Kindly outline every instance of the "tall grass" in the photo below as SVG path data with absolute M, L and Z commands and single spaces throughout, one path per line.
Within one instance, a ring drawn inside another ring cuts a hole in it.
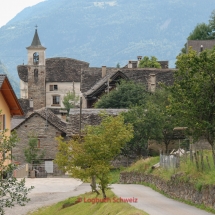
M 215 185 L 215 167 L 213 163 L 213 159 L 211 151 L 204 150 L 204 151 L 197 153 L 197 157 L 199 166 L 198 169 L 196 163 L 194 156 L 192 161 L 190 160 L 190 156 L 188 155 L 180 157 L 180 166 L 177 168 L 173 168 L 167 169 L 159 167 L 159 168 L 153 170 L 152 167 L 155 164 L 159 162 L 159 157 L 154 157 L 146 159 L 141 159 L 124 170 L 124 171 L 129 172 L 137 172 L 141 173 L 157 175 L 165 180 L 170 180 L 172 175 L 178 174 L 180 178 L 180 180 L 189 181 L 195 184 L 198 189 L 200 189 L 202 185 L 206 184 L 209 185 Z M 203 167 L 201 164 L 201 153 L 203 153 Z M 208 161 L 207 163 L 206 156 L 208 157 Z

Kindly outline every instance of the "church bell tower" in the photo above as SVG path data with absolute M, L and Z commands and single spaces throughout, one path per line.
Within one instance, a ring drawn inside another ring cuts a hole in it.
M 45 52 L 46 48 L 42 46 L 39 38 L 37 30 L 37 25 L 36 27 L 34 37 L 31 46 L 30 46 L 26 48 L 28 53 L 28 99 L 33 99 L 33 102 L 34 110 L 36 110 L 46 106 L 46 87 L 45 83 L 46 73 L 45 56 Z

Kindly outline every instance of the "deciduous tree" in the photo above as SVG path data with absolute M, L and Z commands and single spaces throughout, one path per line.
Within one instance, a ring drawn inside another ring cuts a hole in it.
M 118 116 L 114 117 L 104 114 L 102 117 L 102 121 L 100 125 L 94 126 L 87 126 L 85 130 L 85 134 L 82 138 L 74 139 L 68 142 L 64 142 L 61 138 L 58 138 L 58 147 L 59 151 L 56 157 L 55 161 L 62 170 L 68 171 L 71 176 L 74 177 L 79 178 L 83 180 L 92 177 L 96 176 L 99 181 L 100 188 L 102 191 L 104 199 L 106 197 L 105 190 L 107 189 L 110 181 L 109 175 L 111 166 L 111 162 L 120 152 L 120 150 L 124 145 L 127 142 L 133 137 L 133 130 L 131 124 L 125 124 L 122 116 Z
M 38 147 L 38 138 L 35 136 L 30 136 L 29 139 L 28 145 L 24 150 L 24 154 L 26 162 L 30 164 L 34 164 L 33 163 L 37 164 L 41 163 L 41 161 L 44 157 L 45 153 L 40 147 L 39 145 Z
M 151 56 L 151 58 L 147 57 L 149 56 L 144 56 L 142 60 L 140 62 L 138 67 L 141 68 L 161 68 L 161 66 L 159 62 L 157 62 L 157 58 L 155 56 Z
M 180 117 L 183 122 L 184 126 L 188 126 L 191 131 L 193 136 L 197 139 L 200 137 L 207 139 L 211 146 L 214 159 L 214 166 L 215 164 L 215 98 L 215 50 L 210 51 L 206 50 L 198 54 L 194 50 L 190 49 L 188 54 L 183 54 L 178 56 L 176 64 L 178 69 L 175 73 L 175 81 L 173 86 L 169 87 L 172 93 L 170 100 L 170 107 L 172 112 Z
M 144 85 L 137 83 L 136 83 L 129 81 L 121 81 L 118 85 L 117 83 L 116 89 L 113 89 L 109 94 L 103 95 L 100 99 L 95 105 L 96 108 L 128 108 L 135 105 L 141 105 L 145 103 L 146 98 L 148 94 Z
M 25 181 L 23 178 L 21 181 L 17 181 L 17 179 L 13 176 L 13 172 L 16 167 L 14 164 L 10 163 L 11 159 L 11 149 L 15 146 L 18 139 L 16 133 L 12 133 L 10 137 L 6 135 L 7 130 L 3 130 L 5 131 L 0 131 L 0 213 L 1 215 L 5 214 L 5 208 L 9 208 L 14 206 L 17 204 L 23 206 L 30 200 L 27 196 L 29 192 L 34 187 L 28 188 L 25 187 Z
M 75 106 L 78 101 L 79 97 L 77 96 L 76 96 L 75 92 L 70 92 L 70 91 L 64 96 L 63 100 L 63 104 L 66 110 L 67 110 L 67 114 L 69 114 L 70 109 L 75 107 Z

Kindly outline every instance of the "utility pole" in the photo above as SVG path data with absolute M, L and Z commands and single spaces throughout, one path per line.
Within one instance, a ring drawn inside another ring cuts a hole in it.
M 108 91 L 107 91 L 109 95 L 109 84 L 110 86 L 109 79 L 109 72 L 108 70 L 108 75 L 107 76 L 108 80 L 107 85 L 108 83 Z
M 82 113 L 82 95 L 80 98 L 80 113 L 79 126 L 79 135 L 81 138 L 81 127 Z

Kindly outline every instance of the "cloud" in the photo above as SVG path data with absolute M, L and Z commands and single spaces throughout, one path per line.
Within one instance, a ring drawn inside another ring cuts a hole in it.
M 110 1 L 106 2 L 93 2 L 94 6 L 98 7 L 103 8 L 107 5 L 112 7 L 117 5 L 117 2 L 115 1 Z
M 166 30 L 164 29 L 168 28 L 169 24 L 171 23 L 171 19 L 169 19 L 165 21 L 160 27 L 161 30 Z

